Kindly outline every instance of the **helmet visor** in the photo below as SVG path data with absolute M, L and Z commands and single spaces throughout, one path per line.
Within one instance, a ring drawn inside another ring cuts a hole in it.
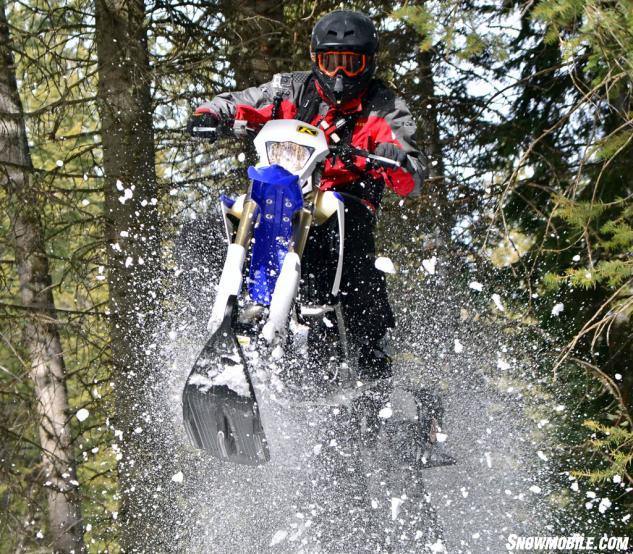
M 327 76 L 332 77 L 336 75 L 339 71 L 343 71 L 348 77 L 353 77 L 357 76 L 363 72 L 367 63 L 367 55 L 354 52 L 327 51 L 329 52 L 321 52 L 317 53 L 317 60 L 320 71 Z

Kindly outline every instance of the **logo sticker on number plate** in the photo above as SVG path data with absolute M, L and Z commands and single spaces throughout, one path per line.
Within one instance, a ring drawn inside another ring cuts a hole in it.
M 296 130 L 300 133 L 307 134 L 311 136 L 317 136 L 318 134 L 318 130 L 314 128 L 305 126 L 299 126 Z

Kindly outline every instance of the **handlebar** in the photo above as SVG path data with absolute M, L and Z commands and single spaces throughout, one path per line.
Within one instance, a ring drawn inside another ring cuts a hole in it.
M 367 160 L 372 164 L 379 167 L 390 168 L 402 168 L 401 164 L 395 160 L 374 154 L 370 152 L 347 145 L 335 146 L 330 147 L 331 154 L 335 156 L 339 156 L 343 157 L 352 155 L 365 158 Z M 193 133 L 200 133 L 200 138 L 211 138 L 215 139 L 217 136 L 217 127 L 193 127 Z M 210 135 L 205 137 L 202 133 Z
M 332 154 L 340 156 L 346 156 L 353 155 L 365 158 L 374 165 L 389 168 L 402 168 L 401 164 L 395 160 L 381 156 L 376 155 L 367 151 L 346 145 L 344 146 L 334 146 L 330 148 Z

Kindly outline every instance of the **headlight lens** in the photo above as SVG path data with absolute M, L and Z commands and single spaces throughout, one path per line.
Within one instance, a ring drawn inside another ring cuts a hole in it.
M 298 172 L 305 166 L 311 155 L 314 149 L 310 147 L 287 141 L 285 142 L 267 142 L 266 145 L 268 160 L 271 165 L 276 164 L 281 166 L 293 173 Z

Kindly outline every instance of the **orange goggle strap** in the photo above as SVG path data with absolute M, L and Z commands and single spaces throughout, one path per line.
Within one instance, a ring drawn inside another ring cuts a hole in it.
M 337 74 L 339 70 L 343 71 L 348 77 L 354 77 L 360 75 L 365 69 L 367 65 L 367 55 L 354 52 L 329 51 L 325 52 L 311 53 L 312 60 L 317 63 L 321 72 L 329 77 L 333 77 Z M 328 68 L 324 62 L 324 57 L 329 55 L 342 56 L 344 62 L 346 56 L 350 61 L 357 58 L 360 62 L 359 66 L 355 69 L 348 66 L 337 63 L 335 67 L 331 69 Z

